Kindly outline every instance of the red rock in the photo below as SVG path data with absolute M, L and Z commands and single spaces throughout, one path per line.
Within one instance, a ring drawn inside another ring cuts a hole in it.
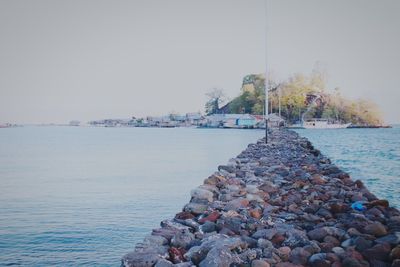
M 256 219 L 260 219 L 262 216 L 262 214 L 260 210 L 258 209 L 253 209 L 251 210 L 250 211 L 250 216 Z
M 331 243 L 323 242 L 324 243 L 320 243 L 319 246 L 321 249 L 321 251 L 326 253 L 331 251 L 333 247 L 334 249 L 335 245 Z
M 383 200 L 376 200 L 366 203 L 366 206 L 370 208 L 371 207 L 377 206 L 381 206 L 385 208 L 388 208 L 389 206 L 389 202 L 387 200 L 381 199 Z
M 186 253 L 185 249 L 181 248 L 172 247 L 168 250 L 169 252 L 170 258 L 173 263 L 180 263 L 184 261 L 184 256 L 182 256 Z
M 216 220 L 220 217 L 220 213 L 218 211 L 214 211 L 210 213 L 210 214 L 203 218 L 199 220 L 199 223 L 205 223 L 207 221 L 213 222 L 218 221 Z
M 275 245 L 280 246 L 285 239 L 285 236 L 280 234 L 274 234 L 276 235 L 272 238 L 271 242 Z
M 322 240 L 326 243 L 330 243 L 335 246 L 340 246 L 341 243 L 340 242 L 338 239 L 332 236 L 327 236 Z
M 334 213 L 344 213 L 348 211 L 349 210 L 349 206 L 346 204 L 342 203 L 338 204 L 339 203 L 334 203 L 330 205 L 330 211 Z
M 373 222 L 375 223 L 369 224 L 364 228 L 364 232 L 368 234 L 375 235 L 373 236 L 379 237 L 383 236 L 387 234 L 387 231 L 385 227 L 382 223 L 378 222 Z
M 356 250 L 354 247 L 349 247 L 346 251 L 346 257 L 358 260 L 359 261 L 365 260 L 364 259 L 363 257 L 362 254 L 357 251 Z
M 322 176 L 318 174 L 314 174 L 311 179 L 311 182 L 314 184 L 321 185 L 326 184 L 326 181 Z
M 185 220 L 188 219 L 193 219 L 195 217 L 192 213 L 184 211 L 183 212 L 177 213 L 175 217 L 177 219 Z

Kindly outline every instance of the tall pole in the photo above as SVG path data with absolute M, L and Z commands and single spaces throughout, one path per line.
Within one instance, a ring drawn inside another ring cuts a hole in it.
M 281 87 L 280 84 L 278 88 L 279 92 L 278 90 L 279 97 L 279 101 L 278 99 L 279 103 L 279 117 L 281 117 Z
M 269 86 L 268 73 L 269 69 L 268 68 L 268 51 L 267 46 L 268 37 L 267 39 L 268 23 L 268 12 L 267 1 L 269 0 L 265 0 L 265 34 L 264 32 L 265 38 L 265 86 L 265 143 L 268 143 L 268 90 Z

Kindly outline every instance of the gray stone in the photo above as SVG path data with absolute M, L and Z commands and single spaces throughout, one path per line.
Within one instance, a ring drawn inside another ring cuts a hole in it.
M 221 165 L 217 167 L 219 168 L 218 169 L 219 171 L 223 170 L 229 173 L 235 173 L 236 168 L 234 166 L 228 165 Z
M 227 250 L 232 250 L 236 248 L 246 248 L 247 244 L 240 238 L 231 238 L 221 234 L 217 234 L 206 238 L 202 241 L 201 245 L 190 248 L 188 252 L 184 255 L 186 259 L 191 260 L 195 264 L 199 264 L 207 255 L 212 248 L 219 247 L 223 247 L 229 249 Z
M 252 236 L 253 238 L 257 239 L 261 238 L 265 238 L 269 240 L 271 240 L 273 237 L 277 232 L 277 230 L 273 228 L 269 229 L 261 229 L 255 232 Z
M 333 249 L 332 247 L 332 252 L 338 255 L 340 255 L 346 252 L 345 251 L 343 248 L 339 247 L 334 247 Z
M 287 237 L 283 243 L 281 244 L 284 246 L 292 247 L 301 246 L 305 246 L 310 244 L 310 240 L 309 240 L 305 231 L 303 231 L 295 229 L 291 229 L 287 231 L 286 230 L 285 234 Z
M 163 258 L 168 256 L 168 251 L 167 247 L 163 246 L 156 246 L 152 247 L 145 247 L 135 248 L 135 250 L 134 251 L 127 254 L 122 258 L 121 262 L 121 266 L 126 267 L 147 267 L 155 265 L 159 259 Z
M 307 234 L 309 238 L 313 240 L 322 241 L 325 237 L 329 235 L 332 236 L 337 237 L 339 240 L 346 236 L 346 232 L 344 230 L 334 227 L 320 227 L 322 228 L 317 228 L 308 232 Z
M 185 204 L 184 211 L 190 212 L 196 215 L 199 215 L 203 213 L 207 210 L 208 206 L 209 205 L 204 204 L 196 203 L 191 202 L 186 205 Z
M 212 202 L 213 200 L 213 193 L 205 189 L 200 188 L 196 188 L 191 191 L 191 197 L 199 199 L 204 199 L 208 201 L 208 202 Z
M 271 241 L 270 241 L 266 239 L 260 238 L 259 240 L 258 238 L 257 246 L 260 248 L 272 248 L 274 247 Z
M 200 262 L 199 266 L 202 267 L 229 267 L 231 264 L 240 262 L 239 258 L 231 253 L 231 251 L 226 247 L 213 247 L 208 253 L 206 257 L 203 261 Z
M 195 238 L 193 234 L 187 230 L 182 230 L 178 232 L 177 232 L 171 240 L 171 245 L 175 247 L 180 247 L 185 249 L 189 248 L 189 247 L 191 243 Z
M 355 245 L 357 250 L 359 251 L 363 251 L 371 247 L 372 247 L 373 243 L 371 240 L 366 240 L 365 238 L 361 237 L 355 237 L 354 240 L 353 244 Z
M 159 259 L 154 267 L 174 267 L 174 264 L 171 262 L 165 259 L 160 259 L 160 261 Z
M 400 244 L 400 232 L 395 232 L 395 233 L 387 235 L 383 237 L 379 238 L 374 241 L 377 243 L 388 243 L 392 245 L 396 245 Z
M 291 263 L 304 265 L 307 263 L 308 259 L 311 255 L 310 253 L 301 247 L 296 247 L 290 252 L 289 259 Z
M 212 232 L 216 230 L 216 226 L 215 223 L 208 221 L 206 221 L 200 228 L 203 232 L 208 233 Z

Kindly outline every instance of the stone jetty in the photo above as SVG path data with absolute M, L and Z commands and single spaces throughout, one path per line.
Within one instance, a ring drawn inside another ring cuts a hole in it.
M 183 267 L 189 266 L 212 267 L 222 266 L 285 267 L 310 266 L 315 267 L 334 266 L 338 267 L 385 266 L 400 267 L 400 212 L 389 205 L 388 201 L 379 199 L 366 188 L 360 180 L 353 181 L 349 175 L 336 166 L 306 139 L 291 131 L 285 130 L 271 132 L 268 144 L 261 140 L 255 144 L 251 144 L 240 155 L 230 160 L 227 165 L 218 166 L 218 171 L 204 180 L 204 184 L 192 190 L 190 202 L 172 219 L 165 220 L 132 251 L 122 258 L 122 266 L 133 267 L 151 266 L 164 267 L 176 266 Z

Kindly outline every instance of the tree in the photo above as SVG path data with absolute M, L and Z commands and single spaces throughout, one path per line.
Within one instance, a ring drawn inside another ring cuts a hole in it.
M 335 88 L 332 94 L 326 90 L 326 73 L 320 65 L 317 65 L 311 74 L 307 75 L 299 74 L 294 74 L 285 81 L 278 84 L 269 78 L 269 96 L 270 108 L 269 112 L 275 113 L 279 113 L 279 99 L 281 106 L 281 115 L 286 118 L 288 123 L 294 123 L 300 120 L 304 114 L 306 114 L 304 119 L 321 118 L 359 125 L 379 125 L 383 123 L 381 113 L 375 104 L 368 101 L 362 100 L 355 101 L 347 99 L 341 95 L 339 88 Z M 262 114 L 264 113 L 265 90 L 264 92 L 265 77 L 261 74 L 257 75 L 248 75 L 244 78 L 240 95 L 233 99 L 228 105 L 230 113 L 239 113 Z M 218 110 L 219 98 L 212 94 L 209 101 L 206 105 L 206 109 L 212 111 Z
M 208 98 L 208 100 L 205 105 L 206 114 L 209 115 L 217 113 L 220 105 L 225 101 L 225 95 L 222 89 L 218 88 L 213 88 L 210 92 L 206 93 L 206 95 Z

